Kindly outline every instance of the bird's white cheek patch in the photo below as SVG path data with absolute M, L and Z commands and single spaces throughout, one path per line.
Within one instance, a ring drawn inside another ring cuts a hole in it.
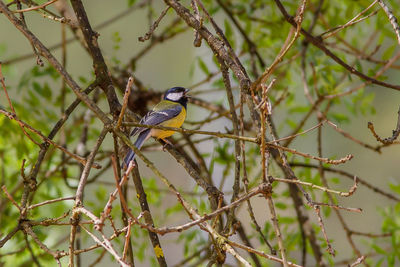
M 170 93 L 169 95 L 168 93 L 167 99 L 174 101 L 176 101 L 180 99 L 183 95 L 183 93 Z

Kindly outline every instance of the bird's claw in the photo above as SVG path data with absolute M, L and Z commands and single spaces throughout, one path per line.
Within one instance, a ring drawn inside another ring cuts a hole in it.
M 166 139 L 162 139 L 164 142 L 163 148 L 162 148 L 165 153 L 165 151 L 167 146 L 170 145 L 172 146 L 173 145 L 170 141 Z

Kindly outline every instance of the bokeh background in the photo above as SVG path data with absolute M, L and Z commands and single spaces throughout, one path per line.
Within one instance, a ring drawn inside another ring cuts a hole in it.
M 137 62 L 137 67 L 132 73 L 141 79 L 146 87 L 162 92 L 171 86 L 180 86 L 189 87 L 206 77 L 199 67 L 197 58 L 201 58 L 205 63 L 212 65 L 212 56 L 208 47 L 205 43 L 198 49 L 193 46 L 193 31 L 189 29 L 174 38 L 156 46 Z M 323 125 L 323 152 L 326 157 L 341 157 L 347 154 L 354 154 L 354 159 L 339 168 L 346 170 L 387 191 L 391 191 L 390 184 L 398 187 L 400 180 L 400 146 L 394 145 L 383 149 L 381 154 L 368 150 L 345 138 L 328 126 Z M 365 88 L 364 95 L 375 95 L 369 104 L 372 109 L 364 113 L 352 114 L 344 104 L 335 106 L 335 112 L 346 115 L 347 119 L 337 123 L 339 127 L 364 142 L 374 146 L 378 144 L 367 128 L 367 122 L 373 122 L 380 136 L 390 136 L 396 124 L 400 98 L 400 92 L 377 86 L 369 85 Z M 138 41 L 138 37 L 144 35 L 149 28 L 148 9 L 139 9 L 121 17 L 98 31 L 100 34 L 99 43 L 107 62 L 111 65 L 124 66 L 129 58 L 147 46 L 149 41 L 143 43 Z M 391 207 L 396 203 L 372 192 L 361 185 L 355 195 L 349 198 L 339 198 L 339 205 L 363 208 L 363 213 L 343 213 L 350 227 L 362 232 L 379 233 L 384 219 L 381 215 L 381 211 Z M 176 225 L 187 221 L 186 216 L 167 216 L 166 211 L 174 207 L 176 203 L 174 196 L 162 191 L 164 187 L 155 179 L 151 171 L 139 160 L 140 171 L 144 179 L 149 178 L 144 187 L 159 188 L 160 192 L 150 190 L 147 195 L 150 199 L 154 198 L 151 207 L 157 225 Z M 4 16 L 0 15 L 0 61 L 5 62 L 32 52 L 31 46 L 25 38 Z M 194 183 L 170 155 L 161 151 L 159 146 L 146 154 L 182 192 L 199 192 Z M 3 69 L 11 99 L 20 105 L 24 104 L 23 100 L 29 96 L 27 92 L 18 88 L 24 74 L 30 71 L 35 64 L 33 57 L 10 64 L 4 64 Z M 129 7 L 127 1 L 85 0 L 84 4 L 93 27 L 118 14 Z M 34 12 L 25 14 L 30 29 L 45 45 L 51 46 L 61 41 L 60 23 L 51 22 Z M 90 80 L 93 62 L 78 42 L 74 41 L 67 46 L 67 70 L 77 80 L 81 75 Z M 352 253 L 336 216 L 332 214 L 325 222 L 328 234 L 338 255 L 333 261 L 350 258 Z M 160 238 L 168 262 L 171 266 L 181 261 L 184 257 L 184 247 L 178 242 L 179 234 L 170 234 Z M 106 196 L 114 189 L 111 169 L 95 183 L 88 186 L 85 195 L 86 201 L 99 201 L 96 193 L 101 186 L 102 196 Z M 303 115 L 291 111 L 288 107 L 282 106 L 275 111 L 274 118 L 281 137 L 288 135 L 292 131 L 286 120 L 298 121 Z M 11 168 L 3 178 L 3 183 L 7 183 L 6 179 L 20 179 L 10 173 L 17 172 L 23 158 L 30 158 L 31 154 L 24 154 L 19 158 L 13 152 L 1 150 L 9 136 L 3 134 L 0 138 L 0 149 L 5 157 L 16 157 L 15 163 L 1 166 L 0 169 Z M 315 155 L 317 151 L 315 130 L 297 138 L 290 147 Z M 200 93 L 197 97 L 229 107 L 223 91 L 215 91 L 210 83 L 195 89 L 199 91 L 212 90 L 208 93 Z M 295 106 L 307 105 L 299 75 L 292 74 L 293 80 L 298 80 L 297 87 L 293 86 L 288 90 L 295 96 Z M 265 201 L 261 199 L 252 199 L 259 223 L 267 221 L 269 217 Z M 205 117 L 209 113 L 190 104 L 188 111 L 188 121 L 195 121 Z M 210 140 L 199 148 L 201 152 L 210 155 L 214 154 L 217 146 L 223 144 L 224 140 Z M 222 118 L 216 122 L 206 125 L 201 129 L 224 131 L 224 127 L 231 127 L 230 121 Z M 365 39 L 369 32 L 367 22 L 349 34 L 350 38 Z M 386 81 L 395 84 L 400 84 L 399 69 L 392 69 L 385 73 Z M 147 257 L 154 257 L 150 247 L 146 247 L 143 252 L 145 256 L 142 262 L 136 260 L 136 266 L 148 266 L 152 263 Z M 252 229 L 246 210 L 243 206 L 237 214 L 249 225 L 243 225 L 247 229 Z M 219 184 L 224 167 L 217 164 L 213 176 L 215 184 Z M 351 185 L 352 181 L 341 178 L 338 190 L 346 191 Z M 160 30 L 176 17 L 171 9 L 160 26 Z M 358 237 L 354 239 L 368 251 L 370 241 L 364 237 Z M 159 14 L 164 8 L 164 4 L 156 1 L 153 5 L 153 14 Z M 82 257 L 82 266 L 86 266 L 93 261 L 96 254 Z M 224 187 L 228 199 L 232 184 L 230 175 Z M 57 92 L 60 86 L 60 81 L 49 81 L 52 91 Z M 224 23 L 226 16 L 221 12 L 216 14 L 216 22 Z M 45 242 L 51 244 L 59 237 L 57 233 L 46 238 Z M 283 216 L 293 216 L 293 209 L 278 211 Z M 111 266 L 112 262 L 110 257 L 106 257 L 100 266 Z M 312 119 L 303 127 L 306 129 L 317 124 L 316 119 Z M 8 107 L 5 97 L 1 93 L 0 105 Z M 386 47 L 393 45 L 393 40 L 385 40 L 381 46 Z M 279 201 L 291 206 L 291 201 L 279 196 Z M 9 243 L 0 252 L 12 250 L 13 243 Z M 55 49 L 54 54 L 57 58 L 61 58 L 61 49 Z M 74 190 L 63 188 L 65 195 L 72 195 Z M 241 42 L 239 33 L 234 32 L 237 42 Z M 300 252 L 290 252 L 292 257 L 300 256 Z M 277 187 L 276 193 L 283 192 L 283 187 Z M 112 146 L 111 139 L 106 141 L 106 146 Z M 67 37 L 72 39 L 72 35 L 67 29 Z M 46 101 L 41 100 L 41 106 L 46 107 Z M 130 205 L 138 205 L 135 198 Z M 74 95 L 70 94 L 69 101 L 74 100 Z M 11 266 L 9 261 L 5 260 L 5 266 Z M 148 242 L 145 235 L 140 241 Z M 358 77 L 352 77 L 354 83 L 358 81 Z M 293 232 L 297 228 L 297 224 L 293 223 Z M 88 245 L 91 241 L 86 239 L 83 243 Z M 297 73 L 295 68 L 286 71 Z M 268 55 L 266 63 L 272 62 Z M 211 66 L 210 70 L 217 70 L 215 66 Z M 199 194 L 200 199 L 208 196 Z M 29 123 L 29 116 L 23 118 Z M 279 175 L 278 169 L 271 169 Z M 205 159 L 210 164 L 210 156 Z M 388 239 L 387 247 L 392 246 Z M 236 263 L 230 258 L 227 262 Z M 381 11 L 378 16 L 385 17 Z M 159 187 L 151 185 L 154 181 Z M 398 51 L 399 45 L 392 52 Z M 193 128 L 187 124 L 183 127 Z

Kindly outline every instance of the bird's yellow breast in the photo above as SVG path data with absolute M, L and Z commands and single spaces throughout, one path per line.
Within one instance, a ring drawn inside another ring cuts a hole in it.
M 179 115 L 175 117 L 160 124 L 162 126 L 171 127 L 180 128 L 185 120 L 186 116 L 186 110 L 183 106 L 182 110 Z M 168 131 L 157 129 L 152 129 L 152 136 L 157 137 L 155 138 L 163 139 L 170 136 L 176 132 L 174 131 Z

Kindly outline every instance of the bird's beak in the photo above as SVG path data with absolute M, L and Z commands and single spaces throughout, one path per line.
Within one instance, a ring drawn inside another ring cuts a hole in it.
M 188 97 L 192 97 L 190 95 L 186 95 L 191 91 L 189 89 L 185 89 L 184 94 L 184 96 Z

